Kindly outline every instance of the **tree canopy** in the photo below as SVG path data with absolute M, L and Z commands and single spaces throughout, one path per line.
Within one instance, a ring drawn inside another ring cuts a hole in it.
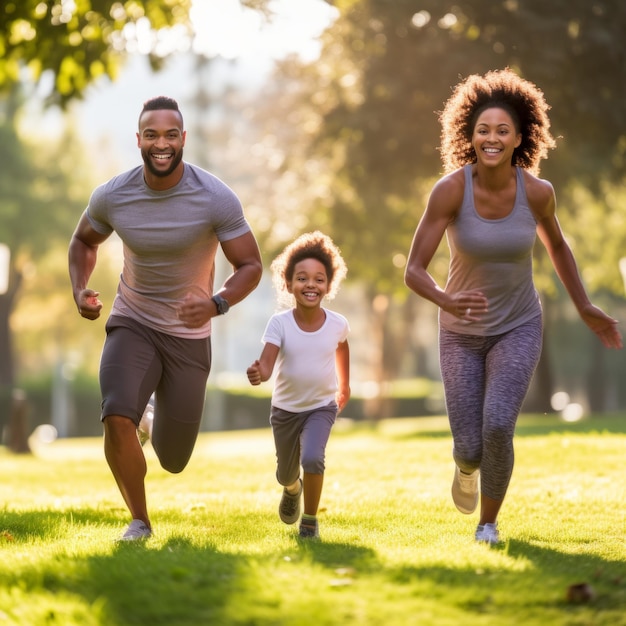
M 321 59 L 305 68 L 294 62 L 283 65 L 283 74 L 294 83 L 305 85 L 294 97 L 299 112 L 281 118 L 282 124 L 292 119 L 308 136 L 309 148 L 300 165 L 313 158 L 324 168 L 329 192 L 314 199 L 315 221 L 325 221 L 349 258 L 356 273 L 377 285 L 377 290 L 388 291 L 402 280 L 392 261 L 406 251 L 424 202 L 415 183 L 440 175 L 438 114 L 456 82 L 469 75 L 508 66 L 541 87 L 551 108 L 552 131 L 558 138 L 558 149 L 541 170 L 562 192 L 575 180 L 600 197 L 603 183 L 622 179 L 626 152 L 626 48 L 622 39 L 626 28 L 626 4 L 619 0 L 470 0 L 463 2 L 432 0 L 330 0 L 340 10 L 340 17 L 325 34 Z
M 62 104 L 80 96 L 90 82 L 104 74 L 114 79 L 121 59 L 128 49 L 139 48 L 147 53 L 156 66 L 160 62 L 158 30 L 169 28 L 187 28 L 190 0 L 145 0 L 141 2 L 134 0 L 119 1 L 109 0 L 78 0 L 72 2 L 29 0 L 7 0 L 0 15 L 0 90 L 5 91 L 27 77 L 38 81 L 48 71 L 54 78 L 49 94 L 50 101 Z
M 554 134 L 564 136 L 572 178 L 592 182 L 611 174 L 621 176 L 624 169 L 626 125 L 626 50 L 622 37 L 626 26 L 626 4 L 618 0 L 472 0 L 460 3 L 431 0 L 348 0 L 334 3 L 343 10 L 340 20 L 330 32 L 324 55 L 326 63 L 351 64 L 350 74 L 339 74 L 335 86 L 351 82 L 350 93 L 326 108 L 324 132 L 329 137 L 339 129 L 356 128 L 362 132 L 358 147 L 349 154 L 368 169 L 395 180 L 406 180 L 413 167 L 416 173 L 435 173 L 440 170 L 435 151 L 439 130 L 433 113 L 441 108 L 459 77 L 509 66 L 542 88 L 550 105 Z M 335 92 L 347 94 L 346 87 Z

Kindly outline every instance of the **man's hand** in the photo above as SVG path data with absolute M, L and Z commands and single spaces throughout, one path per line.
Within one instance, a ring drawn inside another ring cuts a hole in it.
M 103 305 L 98 297 L 100 293 L 87 288 L 80 291 L 76 299 L 79 314 L 86 319 L 93 320 L 98 319 Z

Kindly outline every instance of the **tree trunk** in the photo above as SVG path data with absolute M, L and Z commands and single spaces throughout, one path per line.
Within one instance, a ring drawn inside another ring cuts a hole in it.
M 7 292 L 8 293 L 0 295 L 0 388 L 4 388 L 11 389 L 14 383 L 14 369 L 12 349 L 12 343 L 9 322 L 13 299 L 11 293 Z
M 12 410 L 11 394 L 15 383 L 15 369 L 10 326 L 10 317 L 14 307 L 15 299 L 21 285 L 22 275 L 12 267 L 9 276 L 9 283 L 7 292 L 0 295 L 0 432 L 9 422 Z
M 28 415 L 28 403 L 25 392 L 20 389 L 14 389 L 12 396 L 11 409 L 8 431 L 8 446 L 11 451 L 15 453 L 22 454 L 31 452 L 28 441 L 29 434 Z

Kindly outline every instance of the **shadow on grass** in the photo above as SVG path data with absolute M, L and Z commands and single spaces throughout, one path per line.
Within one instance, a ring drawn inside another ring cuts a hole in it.
M 468 623 L 479 623 L 480 616 L 491 614 L 515 619 L 504 623 L 537 623 L 538 616 L 546 624 L 587 624 L 613 626 L 626 625 L 626 615 L 622 609 L 626 604 L 626 561 L 606 559 L 587 554 L 571 554 L 513 539 L 497 547 L 484 549 L 500 551 L 515 563 L 505 567 L 478 565 L 474 568 L 459 568 L 440 566 L 419 568 L 405 567 L 389 573 L 397 585 L 412 588 L 413 594 L 421 587 L 432 596 L 440 589 L 442 598 L 456 597 L 458 605 L 468 616 Z M 590 601 L 568 601 L 568 587 L 586 582 L 595 594 Z M 541 585 L 537 586 L 537 579 L 541 580 Z
M 297 598 L 299 584 L 313 564 L 329 571 L 353 568 L 363 571 L 376 570 L 374 552 L 366 548 L 342 544 L 302 542 L 296 539 L 270 554 L 223 551 L 211 543 L 220 541 L 219 537 L 207 537 L 206 544 L 201 545 L 185 536 L 171 535 L 162 543 L 152 539 L 142 542 L 119 542 L 102 539 L 103 532 L 114 537 L 121 527 L 119 517 L 95 511 L 84 510 L 73 513 L 41 511 L 12 512 L 0 511 L 0 530 L 11 528 L 11 536 L 0 536 L 0 551 L 2 541 L 32 546 L 40 541 L 44 547 L 41 559 L 12 564 L 0 559 L 0 585 L 6 589 L 18 588 L 40 605 L 48 597 L 74 598 L 72 612 L 82 610 L 94 615 L 92 623 L 114 626 L 151 625 L 185 626 L 247 624 L 282 624 L 285 610 L 285 600 L 291 586 Z M 28 625 L 65 624 L 63 609 L 48 608 L 43 616 L 34 618 Z M 94 548 L 83 548 L 88 554 L 75 554 L 72 548 L 73 537 L 77 544 L 88 535 L 98 535 Z M 56 541 L 64 544 L 61 550 L 55 548 Z M 332 607 L 324 607 L 332 615 Z
M 103 510 L 95 509 L 84 509 L 57 511 L 46 509 L 40 510 L 10 511 L 0 509 L 0 531 L 5 530 L 4 540 L 13 543 L 31 542 L 37 540 L 53 541 L 61 536 L 74 533 L 86 534 L 93 531 L 93 527 L 115 525 L 121 528 L 125 522 L 127 514 L 121 507 L 117 516 L 116 509 L 108 508 Z
M 74 598 L 74 606 L 98 616 L 88 623 L 112 626 L 150 625 L 187 626 L 265 625 L 318 623 L 311 613 L 317 611 L 324 624 L 364 623 L 366 615 L 360 612 L 361 621 L 344 621 L 340 612 L 355 616 L 354 608 L 362 605 L 359 588 L 369 589 L 368 606 L 385 606 L 397 616 L 388 623 L 398 624 L 396 602 L 400 608 L 405 601 L 444 606 L 471 623 L 489 623 L 514 624 L 585 624 L 619 626 L 626 624 L 623 608 L 626 602 L 626 562 L 585 554 L 570 554 L 514 539 L 494 549 L 493 558 L 483 558 L 476 552 L 476 567 L 449 563 L 421 567 L 388 565 L 371 549 L 346 543 L 306 542 L 295 539 L 272 553 L 225 552 L 209 542 L 202 546 L 182 536 L 170 536 L 164 543 L 142 542 L 96 544 L 91 555 L 77 556 L 69 548 L 64 554 L 52 554 L 34 562 L 0 563 L 0 584 L 7 589 L 18 587 L 31 598 L 61 597 Z M 34 536 L 50 543 L 71 540 L 67 512 L 16 513 L 0 512 L 0 527 L 14 529 L 16 541 L 32 541 Z M 71 515 L 72 532 L 83 535 L 94 532 L 93 524 L 119 526 L 118 517 L 95 511 L 81 511 Z M 590 583 L 597 596 L 588 604 L 573 605 L 566 601 L 567 586 L 582 582 Z M 63 613 L 48 611 L 46 619 L 31 624 L 63 624 Z M 341 591 L 329 592 L 328 585 L 336 585 Z M 327 588 L 318 588 L 320 575 Z M 352 590 L 352 577 L 359 582 Z M 297 620 L 307 614 L 312 620 Z

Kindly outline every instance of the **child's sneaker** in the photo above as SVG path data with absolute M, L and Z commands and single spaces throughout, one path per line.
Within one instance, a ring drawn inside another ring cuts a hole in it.
M 294 524 L 298 519 L 300 515 L 300 505 L 302 490 L 302 480 L 299 478 L 300 486 L 299 494 L 291 494 L 284 488 L 281 500 L 279 506 L 279 515 L 281 520 L 286 524 Z
M 317 519 L 305 519 L 303 518 L 300 523 L 299 528 L 299 538 L 316 539 L 320 538 L 319 532 L 319 528 Z
M 459 511 L 465 514 L 470 514 L 474 512 L 477 506 L 479 497 L 478 490 L 479 469 L 475 470 L 472 474 L 465 474 L 456 466 L 451 492 L 454 503 Z
M 497 523 L 487 523 L 483 525 L 478 525 L 476 531 L 475 536 L 476 542 L 482 542 L 486 543 L 490 545 L 495 545 L 499 543 L 499 533 L 497 527 Z

